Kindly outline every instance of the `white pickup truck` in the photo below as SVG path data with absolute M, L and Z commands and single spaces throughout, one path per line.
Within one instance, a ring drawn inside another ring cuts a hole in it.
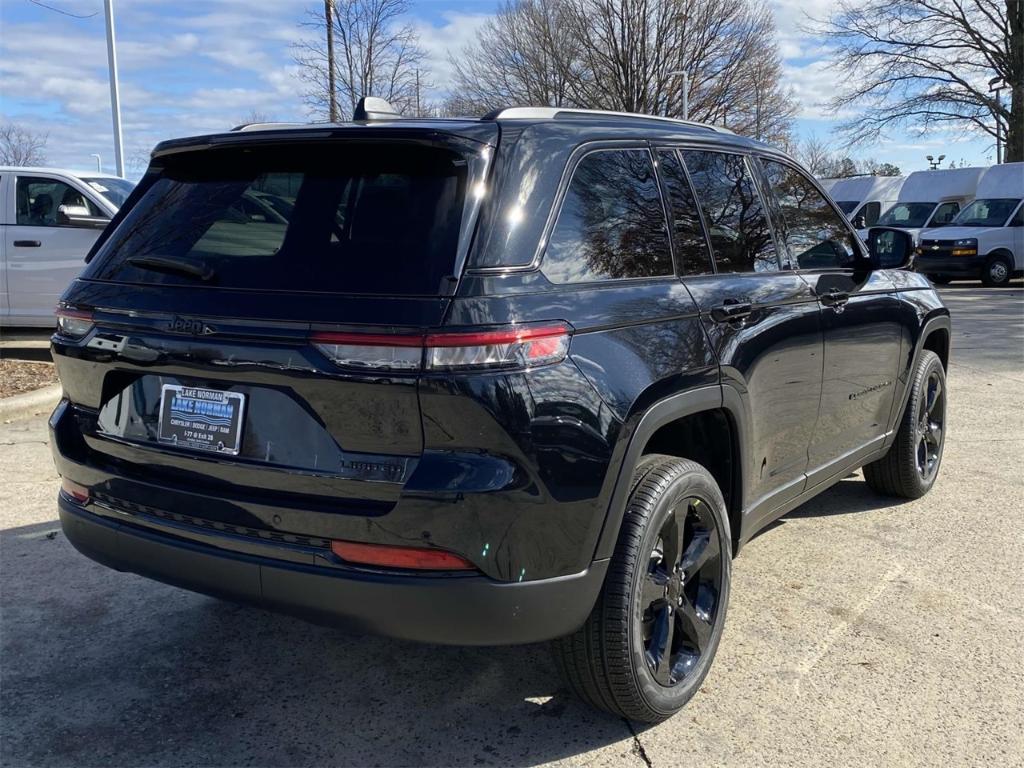
M 936 229 L 927 229 L 921 232 L 915 263 L 917 271 L 927 274 L 935 283 L 944 284 L 955 278 L 981 279 L 986 286 L 998 287 L 1007 285 L 1012 278 L 1024 274 L 1024 163 L 1018 162 L 992 166 L 986 170 L 978 183 L 976 197 L 949 225 Z
M 135 185 L 123 179 L 96 173 L 80 173 L 52 168 L 0 167 L 0 327 L 49 327 L 55 324 L 53 311 L 59 297 L 84 266 L 84 256 Z

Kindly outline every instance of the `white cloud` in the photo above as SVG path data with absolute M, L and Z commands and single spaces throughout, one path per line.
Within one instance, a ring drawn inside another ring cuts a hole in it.
M 418 35 L 420 46 L 425 50 L 429 67 L 437 96 L 445 93 L 451 85 L 454 78 L 454 69 L 451 64 L 450 57 L 459 55 L 467 45 L 475 39 L 477 33 L 486 21 L 491 18 L 491 14 L 470 14 L 458 12 L 443 13 L 444 22 L 438 26 L 426 21 L 415 22 L 414 26 Z

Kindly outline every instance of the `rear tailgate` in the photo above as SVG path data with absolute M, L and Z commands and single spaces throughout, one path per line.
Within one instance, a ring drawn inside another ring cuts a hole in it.
M 425 143 L 334 143 L 329 147 L 288 144 L 177 153 L 151 167 L 144 190 L 64 298 L 64 305 L 90 318 L 85 332 L 57 332 L 53 352 L 69 403 L 56 432 L 62 459 L 75 464 L 76 482 L 102 481 L 97 495 L 128 508 L 135 505 L 222 523 L 329 537 L 338 533 L 338 515 L 379 516 L 393 508 L 422 451 L 423 437 L 416 388 L 419 373 L 398 362 L 370 367 L 340 363 L 311 340 L 317 332 L 416 335 L 442 324 L 468 243 L 473 212 L 466 190 L 487 168 L 463 149 L 437 140 Z M 192 440 L 189 428 L 222 430 L 221 441 Z

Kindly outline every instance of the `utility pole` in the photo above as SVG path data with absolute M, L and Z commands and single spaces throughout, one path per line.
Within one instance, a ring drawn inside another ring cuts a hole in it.
M 1001 76 L 997 76 L 989 80 L 989 92 L 995 94 L 995 98 L 997 109 L 994 113 L 996 128 L 996 164 L 1000 164 L 1004 161 L 1002 159 L 1001 120 L 999 110 L 1001 110 L 1001 102 L 1000 93 L 1002 89 L 1006 87 L 1006 83 Z
M 125 174 L 119 95 L 119 88 L 115 44 L 114 18 L 113 11 L 113 0 L 105 0 L 106 36 L 107 41 L 109 74 L 114 141 L 116 175 L 123 178 Z
M 338 122 L 338 117 L 335 74 L 334 36 L 333 25 L 333 0 L 324 0 L 327 41 L 329 108 L 329 116 L 330 122 Z
M 417 118 L 421 117 L 420 90 L 420 69 L 416 67 L 415 72 L 416 116 Z
M 688 121 L 688 73 L 684 70 L 674 70 L 667 73 L 671 76 L 680 78 L 681 82 L 681 118 Z

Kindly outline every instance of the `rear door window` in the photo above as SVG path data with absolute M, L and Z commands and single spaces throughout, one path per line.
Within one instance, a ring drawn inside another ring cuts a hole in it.
M 558 283 L 666 276 L 674 275 L 668 241 L 666 219 L 650 153 L 647 149 L 609 149 L 593 151 L 582 158 L 575 169 L 544 256 L 542 270 L 549 279 Z
M 682 154 L 691 179 L 696 196 L 702 208 L 718 272 L 764 272 L 777 271 L 780 267 L 767 217 L 752 176 L 742 155 L 736 154 L 690 150 L 684 150 Z
M 159 178 L 149 187 L 87 269 L 86 278 L 141 283 L 197 284 L 231 288 L 404 295 L 433 295 L 454 271 L 467 183 L 467 161 L 446 149 L 409 145 L 335 145 L 202 151 L 171 158 Z
M 852 264 L 855 253 L 853 240 L 856 236 L 851 230 L 843 216 L 833 208 L 811 180 L 796 168 L 782 163 L 764 160 L 763 165 L 769 189 L 777 204 L 782 218 L 783 239 L 791 259 L 799 269 L 815 269 L 844 267 Z
M 680 275 L 699 275 L 713 272 L 710 254 L 695 199 L 683 166 L 675 150 L 662 150 L 658 152 L 659 167 L 668 197 L 673 244 Z

